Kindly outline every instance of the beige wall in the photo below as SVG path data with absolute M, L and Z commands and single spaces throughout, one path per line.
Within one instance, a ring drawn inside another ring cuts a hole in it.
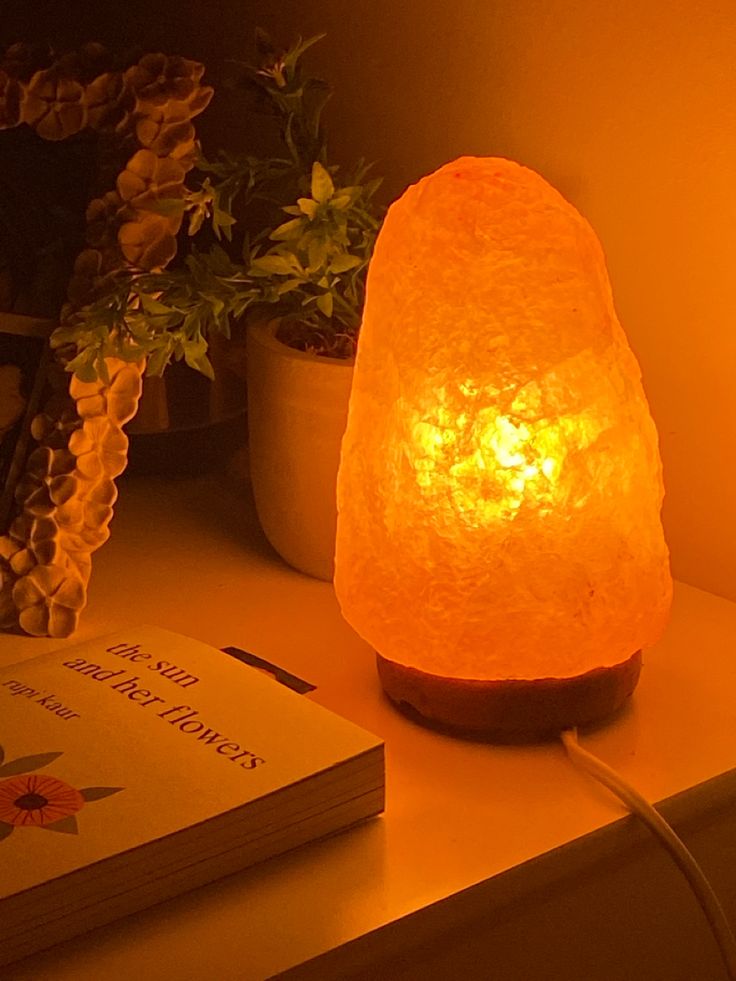
M 641 363 L 645 384 L 660 432 L 667 490 L 664 517 L 677 577 L 736 599 L 736 193 L 736 6 L 728 2 L 689 3 L 673 0 L 640 4 L 592 1 L 510 4 L 500 88 L 509 108 L 496 132 L 503 152 L 526 160 L 559 185 L 588 217 L 604 243 L 620 316 Z
M 581 209 L 597 230 L 606 251 L 620 318 L 639 357 L 652 409 L 660 431 L 667 486 L 665 521 L 677 577 L 736 600 L 736 87 L 736 7 L 731 0 L 651 0 L 647 3 L 575 0 L 355 0 L 348 4 L 317 0 L 300 12 L 287 2 L 257 5 L 252 15 L 266 25 L 305 33 L 329 32 L 313 58 L 338 88 L 329 116 L 335 152 L 345 160 L 361 154 L 378 161 L 390 194 L 459 153 L 503 154 L 538 169 Z

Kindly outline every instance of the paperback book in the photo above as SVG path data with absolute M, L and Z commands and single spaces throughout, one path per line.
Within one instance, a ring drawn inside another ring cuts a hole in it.
M 381 813 L 384 801 L 384 746 L 379 739 L 219 650 L 177 634 L 147 625 L 59 650 L 0 670 L 0 966 L 75 935 Z

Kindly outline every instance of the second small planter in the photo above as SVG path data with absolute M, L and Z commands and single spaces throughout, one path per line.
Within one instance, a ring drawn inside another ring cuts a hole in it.
M 293 567 L 321 580 L 332 581 L 337 512 L 335 488 L 342 436 L 345 429 L 354 362 L 316 356 L 290 348 L 275 338 L 276 322 L 270 324 L 250 326 L 247 337 L 247 370 L 250 473 L 259 520 L 268 539 L 277 552 Z

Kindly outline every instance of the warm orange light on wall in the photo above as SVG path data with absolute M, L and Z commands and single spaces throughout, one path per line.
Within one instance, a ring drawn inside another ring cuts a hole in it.
M 390 209 L 374 251 L 338 482 L 338 522 L 335 587 L 346 620 L 379 651 L 379 673 L 388 696 L 432 722 L 505 736 L 531 736 L 603 718 L 619 707 L 636 686 L 642 649 L 658 639 L 670 610 L 671 578 L 659 515 L 663 492 L 656 433 L 642 388 L 638 366 L 615 315 L 602 250 L 587 221 L 536 173 L 503 159 L 462 157 L 411 187 Z

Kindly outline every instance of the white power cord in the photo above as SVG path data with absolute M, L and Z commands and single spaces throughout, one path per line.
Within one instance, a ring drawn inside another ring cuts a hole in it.
M 705 915 L 718 946 L 730 981 L 736 981 L 736 940 L 722 907 L 707 878 L 691 853 L 672 828 L 652 805 L 614 770 L 579 744 L 576 729 L 568 729 L 561 732 L 560 737 L 571 761 L 596 779 L 621 800 L 628 809 L 640 819 L 661 842 L 685 876 Z

